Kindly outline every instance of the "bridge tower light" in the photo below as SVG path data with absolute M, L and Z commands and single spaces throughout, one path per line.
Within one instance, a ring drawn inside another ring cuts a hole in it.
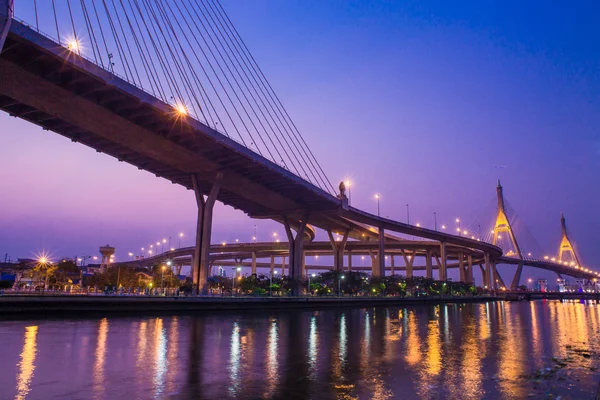
M 561 213 L 561 231 L 562 235 L 560 244 L 559 249 L 558 258 L 559 262 L 562 262 L 567 253 L 573 261 L 578 265 L 582 265 L 581 264 L 570 239 L 567 233 L 566 220 L 563 213 Z

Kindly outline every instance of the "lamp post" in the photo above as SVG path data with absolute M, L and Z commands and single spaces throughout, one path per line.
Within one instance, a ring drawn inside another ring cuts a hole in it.
M 461 236 L 461 229 L 460 218 L 457 218 L 456 221 L 458 224 L 457 233 L 458 231 L 458 236 Z
M 346 180 L 345 183 L 345 185 L 348 190 L 348 202 L 350 206 L 351 204 L 351 183 L 353 183 L 349 180 Z
M 437 231 L 437 212 L 433 212 L 434 218 L 434 230 Z
M 338 297 L 341 297 L 341 279 L 344 279 L 345 277 L 344 275 L 340 275 L 339 277 L 338 275 Z
M 272 271 L 274 272 L 270 274 L 270 295 L 272 298 L 272 286 L 273 282 L 272 284 L 273 275 L 278 273 L 276 272 L 278 271 Z
M 377 201 L 377 214 L 379 218 L 380 216 L 380 196 L 379 194 L 375 194 L 375 198 Z
M 310 282 L 311 274 L 308 274 L 308 294 L 311 295 L 312 291 L 311 293 L 311 289 Z M 313 278 L 316 277 L 316 274 L 313 273 L 312 276 Z
M 181 248 L 181 239 L 184 235 L 185 234 L 181 233 L 179 235 L 179 246 L 177 247 Z
M 407 214 L 407 224 L 410 224 L 410 219 L 409 204 L 406 204 Z
M 236 267 L 232 268 L 232 296 L 234 295 L 235 289 L 235 281 L 236 277 L 235 268 Z
M 161 290 L 163 293 L 164 295 L 164 272 L 166 268 L 166 267 L 164 264 L 161 269 Z

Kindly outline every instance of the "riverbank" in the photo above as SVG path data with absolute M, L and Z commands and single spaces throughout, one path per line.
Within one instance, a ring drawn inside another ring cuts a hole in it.
M 0 297 L 0 316 L 48 313 L 121 313 L 186 312 L 230 310 L 234 311 L 261 310 L 313 309 L 343 307 L 362 307 L 452 303 L 473 303 L 495 301 L 499 298 L 488 296 L 469 297 L 457 296 L 407 298 L 391 297 L 234 297 L 182 297 L 95 295 L 5 295 Z

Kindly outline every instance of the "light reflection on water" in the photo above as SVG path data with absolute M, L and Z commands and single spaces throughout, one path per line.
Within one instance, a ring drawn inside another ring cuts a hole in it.
M 195 316 L 139 317 L 57 321 L 53 320 L 0 322 L 0 342 L 6 350 L 0 360 L 0 399 L 38 399 L 67 398 L 76 393 L 76 398 L 157 398 L 336 398 L 340 399 L 437 398 L 465 399 L 546 397 L 550 394 L 572 398 L 590 398 L 596 392 L 600 365 L 600 324 L 600 307 L 593 302 L 530 302 L 451 305 L 234 314 L 230 313 Z
M 18 364 L 17 386 L 16 387 L 17 392 L 15 398 L 21 400 L 26 398 L 30 390 L 30 385 L 35 369 L 35 364 L 38 327 L 36 326 L 27 326 L 25 328 L 23 349 L 20 355 L 20 360 Z

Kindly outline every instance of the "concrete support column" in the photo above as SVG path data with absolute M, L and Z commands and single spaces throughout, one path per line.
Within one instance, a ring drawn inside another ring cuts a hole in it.
M 459 281 L 462 282 L 466 282 L 465 272 L 464 263 L 464 255 L 462 251 L 458 253 L 459 273 Z
M 281 275 L 284 276 L 285 274 L 285 263 L 286 257 L 284 256 L 282 256 L 281 271 Z
M 302 257 L 304 252 L 303 248 L 304 240 L 304 233 L 306 228 L 308 216 L 306 214 L 301 222 L 300 220 L 300 226 L 295 237 L 294 236 L 287 217 L 283 217 L 286 234 L 288 238 L 289 248 L 289 276 L 293 279 L 292 296 L 299 296 L 300 292 L 302 275 Z
M 492 281 L 492 287 L 497 290 L 499 287 L 499 281 L 497 271 L 495 267 L 495 263 L 491 261 L 490 260 L 490 265 Z
M 484 287 L 486 286 L 490 289 L 492 288 L 492 284 L 491 282 L 493 278 L 492 276 L 491 269 L 489 253 L 484 253 L 485 271 L 485 279 L 483 283 Z
M 306 256 L 304 251 L 302 251 L 301 258 L 301 276 L 307 276 L 306 263 Z
M 274 275 L 275 267 L 275 256 L 271 256 L 270 269 L 270 273 L 272 277 Z
M 479 265 L 481 272 L 482 278 L 482 282 L 481 287 L 489 287 L 488 284 L 487 272 L 482 264 L 479 264 Z
M 467 265 L 466 282 L 471 284 L 474 282 L 473 277 L 473 261 L 472 256 L 470 253 L 467 257 Z
M 331 231 L 327 231 L 331 246 L 332 246 L 334 262 L 334 270 L 338 272 L 343 272 L 343 265 L 344 261 L 343 260 L 344 252 L 348 237 L 350 231 L 345 231 L 343 238 L 341 241 L 336 242 Z
M 11 20 L 13 16 L 14 9 L 13 0 L 0 0 L 0 52 L 1 52 L 5 41 L 9 31 L 10 30 Z
M 371 250 L 369 250 L 369 253 L 371 261 L 371 276 L 380 276 L 379 273 L 379 269 L 377 266 L 377 257 L 375 253 Z
M 425 257 L 426 267 L 426 278 L 431 279 L 433 279 L 432 264 L 432 254 L 431 250 L 427 250 L 426 253 Z
M 413 253 L 408 253 L 408 257 L 406 254 L 404 250 L 402 250 L 402 255 L 405 263 L 406 269 L 406 277 L 408 278 L 412 278 L 413 276 L 413 266 L 414 258 L 411 254 Z
M 523 262 L 519 263 L 515 272 L 515 274 L 511 283 L 511 285 L 510 289 L 514 291 L 515 290 L 518 288 L 521 275 L 523 267 Z
M 219 192 L 221 187 L 224 175 L 223 171 L 218 171 L 210 191 L 206 199 L 202 193 L 200 187 L 200 182 L 197 175 L 191 176 L 198 209 L 197 225 L 194 264 L 192 267 L 194 283 L 194 287 L 198 293 L 206 293 L 210 267 L 209 263 L 211 234 L 212 230 L 213 209 Z
M 391 263 L 390 275 L 395 275 L 395 262 L 394 255 L 390 253 Z
M 498 272 L 497 267 L 495 262 L 492 262 L 491 264 L 494 276 L 494 282 L 496 289 L 505 288 L 506 288 L 506 286 L 502 278 Z
M 257 273 L 257 265 L 256 256 L 256 252 L 252 252 L 252 259 L 251 270 L 251 274 L 254 275 Z
M 348 251 L 348 264 L 347 271 L 350 272 L 351 272 L 352 268 L 352 255 L 351 251 Z
M 384 228 L 379 227 L 379 240 L 378 263 L 378 270 L 379 268 L 378 276 L 385 276 L 385 248 L 384 244 L 385 240 L 385 233 Z
M 439 271 L 439 278 L 442 282 L 447 280 L 447 263 L 446 246 L 445 242 L 441 242 L 440 245 L 440 255 L 441 263 Z

